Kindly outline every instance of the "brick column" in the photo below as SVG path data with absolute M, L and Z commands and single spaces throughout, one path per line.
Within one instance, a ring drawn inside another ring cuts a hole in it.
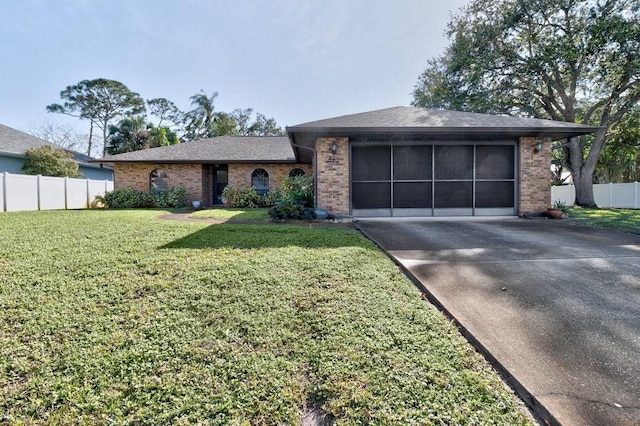
M 349 147 L 348 138 L 320 138 L 316 140 L 317 162 L 316 166 L 317 174 L 316 182 L 317 190 L 317 197 L 316 208 L 325 209 L 332 214 L 343 215 L 350 215 L 349 206 Z M 335 142 L 337 146 L 337 150 L 335 156 L 331 151 L 331 146 Z
M 550 169 L 551 163 L 551 138 L 521 137 L 519 145 L 519 207 L 518 211 L 519 215 L 532 212 L 539 212 L 544 211 L 550 206 L 551 198 L 551 192 L 550 183 L 552 178 Z M 542 149 L 539 153 L 534 153 L 536 140 L 541 140 L 543 144 Z

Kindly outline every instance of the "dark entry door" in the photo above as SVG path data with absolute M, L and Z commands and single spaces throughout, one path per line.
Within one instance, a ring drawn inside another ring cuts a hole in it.
M 216 164 L 214 167 L 213 185 L 214 191 L 214 205 L 222 205 L 222 193 L 228 183 L 228 165 L 224 164 Z

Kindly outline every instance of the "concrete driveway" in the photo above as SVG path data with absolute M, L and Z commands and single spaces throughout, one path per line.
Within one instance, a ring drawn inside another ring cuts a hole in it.
M 532 404 L 551 423 L 558 421 L 564 425 L 640 425 L 640 236 L 567 225 L 561 221 L 508 218 L 497 220 L 437 220 L 370 219 L 357 221 L 363 232 L 385 249 L 410 272 L 479 345 L 483 346 L 500 368 L 505 369 L 510 380 Z

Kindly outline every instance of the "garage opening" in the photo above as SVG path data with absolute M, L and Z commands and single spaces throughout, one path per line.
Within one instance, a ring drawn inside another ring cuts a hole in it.
M 516 142 L 486 143 L 470 144 L 459 143 L 447 144 L 417 144 L 351 143 L 351 215 L 363 217 L 388 216 L 435 216 L 516 215 Z

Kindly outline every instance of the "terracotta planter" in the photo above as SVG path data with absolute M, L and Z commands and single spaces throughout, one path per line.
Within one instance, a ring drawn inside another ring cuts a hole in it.
M 561 219 L 563 218 L 563 214 L 562 210 L 554 208 L 550 208 L 546 211 L 545 215 L 547 218 L 554 219 Z

